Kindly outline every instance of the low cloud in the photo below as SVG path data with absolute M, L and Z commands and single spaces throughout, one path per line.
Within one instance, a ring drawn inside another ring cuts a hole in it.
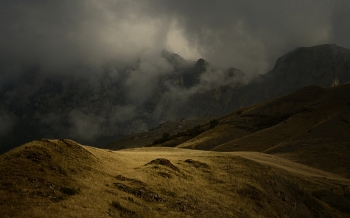
M 159 78 L 161 75 L 170 74 L 174 69 L 172 65 L 161 55 L 162 51 L 160 50 L 147 50 L 140 55 L 139 65 L 137 69 L 129 71 L 129 77 L 126 82 L 126 86 L 128 89 L 129 94 L 128 95 L 130 99 L 135 105 L 139 105 L 153 96 L 155 90 L 159 82 Z
M 12 113 L 4 111 L 0 111 L 0 137 L 2 137 L 11 132 L 12 129 L 15 123 L 15 117 Z
M 109 117 L 109 121 L 113 124 L 121 123 L 129 121 L 134 117 L 137 115 L 136 107 L 132 105 L 127 105 L 125 106 L 117 106 L 113 108 L 111 113 Z
M 85 142 L 93 141 L 97 138 L 95 137 L 102 135 L 103 129 L 100 127 L 103 125 L 104 119 L 98 116 L 93 115 L 84 113 L 78 110 L 73 110 L 69 113 L 70 117 L 69 121 L 71 126 L 69 130 L 70 137 L 76 140 L 82 141 Z
M 157 50 L 166 48 L 187 58 L 196 59 L 201 57 L 218 66 L 225 67 L 235 67 L 250 75 L 254 75 L 265 72 L 271 69 L 277 57 L 290 50 L 300 46 L 310 46 L 323 43 L 338 43 L 343 46 L 350 47 L 347 37 L 350 33 L 350 29 L 346 24 L 349 19 L 348 13 L 350 6 L 348 2 L 340 0 L 331 1 L 327 0 L 297 0 L 292 2 L 276 0 L 259 1 L 255 0 L 185 1 L 167 1 L 151 0 L 145 1 L 103 0 L 49 1 L 2 0 L 0 4 L 0 17 L 2 28 L 0 35 L 0 64 L 1 74 L 4 74 L 4 68 L 13 70 L 17 66 L 38 64 L 44 74 L 64 74 L 69 76 L 72 72 L 68 69 L 74 66 L 92 66 L 99 67 L 107 62 L 116 60 L 126 63 L 134 62 L 142 52 L 148 49 Z

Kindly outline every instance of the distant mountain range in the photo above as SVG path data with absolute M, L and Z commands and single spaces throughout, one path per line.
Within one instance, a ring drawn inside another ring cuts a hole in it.
M 201 117 L 218 117 L 240 108 L 287 94 L 309 85 L 314 85 L 326 87 L 345 83 L 350 80 L 350 50 L 334 45 L 321 45 L 307 48 L 299 48 L 279 58 L 271 71 L 250 80 L 243 72 L 235 68 L 221 69 L 211 65 L 203 59 L 193 62 L 187 61 L 175 54 L 163 51 L 160 57 L 162 63 L 144 62 L 140 59 L 138 63 L 128 66 L 119 66 L 111 64 L 100 69 L 99 77 L 94 77 L 90 72 L 95 70 L 77 66 L 76 72 L 86 73 L 86 77 L 57 76 L 45 77 L 41 72 L 39 67 L 31 67 L 21 83 L 9 83 L 0 90 L 0 119 L 2 123 L 0 127 L 0 154 L 25 142 L 41 138 L 71 138 L 80 142 L 100 146 L 104 145 L 108 142 L 121 137 L 146 131 L 168 121 L 178 121 L 183 118 L 190 119 Z M 150 70 L 148 77 L 142 76 L 143 69 Z M 163 72 L 164 67 L 167 71 Z

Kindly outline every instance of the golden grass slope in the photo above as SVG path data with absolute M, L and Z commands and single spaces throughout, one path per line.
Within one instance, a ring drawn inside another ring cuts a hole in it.
M 292 162 L 288 160 L 267 154 L 252 152 L 223 152 L 203 151 L 174 148 L 144 148 L 115 151 L 99 149 L 78 144 L 70 140 L 38 140 L 24 145 L 0 156 L 0 205 L 1 217 L 348 217 L 350 213 L 350 180 L 333 174 Z

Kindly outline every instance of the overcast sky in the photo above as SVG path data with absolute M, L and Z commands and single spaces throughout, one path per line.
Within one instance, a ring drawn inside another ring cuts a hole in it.
M 267 72 L 271 68 L 278 57 L 297 47 L 314 45 L 326 43 L 333 43 L 350 48 L 350 1 L 346 0 L 220 0 L 69 0 L 0 0 L 0 64 L 11 69 L 18 64 L 37 64 L 48 72 L 63 70 L 66 66 L 77 65 L 99 65 L 111 60 L 129 61 L 134 60 L 142 52 L 149 50 L 157 50 L 165 48 L 186 58 L 195 60 L 201 57 L 218 66 L 227 67 L 235 67 L 250 75 Z

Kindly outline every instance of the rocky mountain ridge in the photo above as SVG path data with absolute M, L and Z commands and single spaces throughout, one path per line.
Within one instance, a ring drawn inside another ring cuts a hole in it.
M 185 117 L 191 119 L 203 116 L 215 116 L 221 113 L 206 106 L 210 101 L 215 102 L 219 98 L 215 94 L 220 87 L 222 80 L 212 84 L 209 77 L 202 79 L 203 76 L 211 77 L 216 74 L 220 74 L 223 80 L 231 79 L 236 81 L 236 84 L 226 84 L 230 89 L 234 89 L 236 85 L 243 84 L 245 76 L 241 71 L 232 68 L 227 70 L 216 69 L 203 59 L 193 62 L 187 61 L 175 54 L 163 50 L 161 60 L 171 65 L 172 71 L 168 73 L 163 73 L 152 75 L 151 87 L 146 86 L 141 90 L 134 90 L 133 84 L 142 85 L 142 75 L 135 75 L 142 73 L 141 69 L 145 63 L 141 62 L 134 66 L 118 69 L 118 74 L 114 76 L 112 70 L 107 70 L 98 78 L 76 78 L 72 77 L 50 78 L 45 78 L 34 92 L 23 95 L 18 94 L 21 87 L 8 86 L 3 89 L 0 96 L 2 103 L 0 111 L 4 111 L 4 116 L 11 117 L 12 127 L 1 136 L 1 152 L 22 143 L 39 138 L 54 138 L 67 137 L 94 145 L 103 145 L 110 140 L 123 136 L 145 131 L 169 120 L 179 120 Z M 201 101 L 202 107 L 188 103 L 193 101 Z M 220 103 L 213 106 L 220 110 Z M 152 66 L 157 64 L 151 62 Z M 28 85 L 29 81 L 24 81 Z M 143 94 L 148 92 L 148 96 Z

